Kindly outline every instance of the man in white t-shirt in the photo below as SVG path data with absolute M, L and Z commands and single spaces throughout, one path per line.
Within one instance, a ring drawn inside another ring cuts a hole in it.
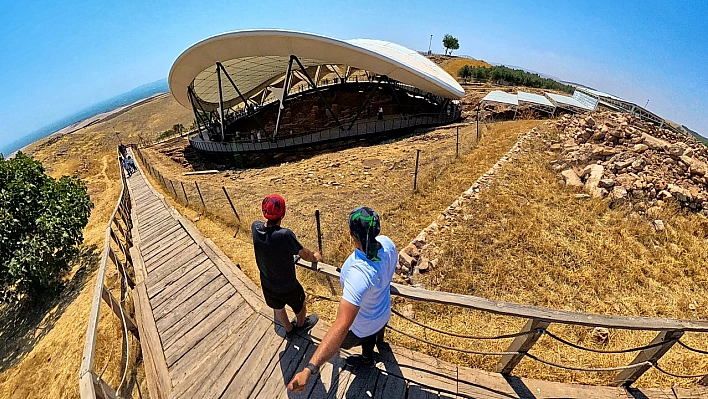
M 359 207 L 350 213 L 349 222 L 350 233 L 354 241 L 356 249 L 347 259 L 341 269 L 340 280 L 342 295 L 336 319 L 317 349 L 305 369 L 294 376 L 288 386 L 291 391 L 302 392 L 310 375 L 319 373 L 319 368 L 332 357 L 340 347 L 346 349 L 362 345 L 362 356 L 357 360 L 366 365 L 373 365 L 373 351 L 376 344 L 383 336 L 383 332 L 391 313 L 390 285 L 397 264 L 398 254 L 394 243 L 387 236 L 379 236 L 380 228 L 380 220 L 378 215 L 373 209 L 366 207 Z

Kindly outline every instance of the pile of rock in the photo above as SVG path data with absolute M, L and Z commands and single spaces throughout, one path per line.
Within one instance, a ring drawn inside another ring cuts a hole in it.
M 562 153 L 560 159 L 554 162 L 554 169 L 562 174 L 567 185 L 584 186 L 591 195 L 598 197 L 607 197 L 615 203 L 631 199 L 636 210 L 642 213 L 652 206 L 662 206 L 667 200 L 676 200 L 683 206 L 695 211 L 701 211 L 708 215 L 708 148 L 691 136 L 660 128 L 631 115 L 611 112 L 603 112 L 590 115 L 565 116 L 552 122 L 561 134 L 556 142 L 547 141 L 550 150 Z

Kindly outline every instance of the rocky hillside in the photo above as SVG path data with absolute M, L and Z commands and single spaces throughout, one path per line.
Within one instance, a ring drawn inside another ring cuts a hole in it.
M 607 112 L 583 116 L 564 116 L 553 123 L 561 134 L 557 142 L 547 142 L 549 149 L 561 153 L 561 158 L 554 163 L 554 169 L 562 174 L 567 185 L 583 187 L 594 197 L 607 197 L 614 203 L 629 201 L 640 214 L 652 207 L 665 205 L 669 201 L 678 201 L 681 206 L 708 215 L 708 148 L 691 136 L 678 134 L 666 129 L 661 129 L 650 123 L 646 123 L 631 115 Z

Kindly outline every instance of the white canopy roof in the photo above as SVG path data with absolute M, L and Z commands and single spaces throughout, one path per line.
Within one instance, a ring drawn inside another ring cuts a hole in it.
M 323 65 L 345 65 L 379 74 L 445 98 L 459 98 L 464 96 L 464 89 L 451 76 L 432 62 L 414 51 L 390 42 L 367 39 L 343 40 L 302 32 L 279 30 L 245 30 L 225 33 L 208 38 L 191 46 L 178 57 L 171 69 L 168 81 L 172 94 L 181 105 L 191 109 L 187 89 L 191 84 L 202 105 L 218 104 L 219 97 L 216 68 L 217 61 L 222 64 L 242 94 L 248 98 L 284 76 L 291 55 L 296 55 L 305 68 Z M 226 106 L 232 106 L 242 102 L 236 91 L 222 73 L 222 95 Z
M 587 110 L 593 110 L 572 97 L 566 96 L 545 92 L 545 95 L 555 102 L 559 104 L 575 107 Z
M 517 95 L 518 97 L 518 101 L 524 102 L 528 102 L 551 107 L 555 106 L 545 97 L 541 95 L 519 91 Z
M 508 93 L 501 91 L 496 90 L 488 93 L 481 101 L 486 101 L 504 103 L 513 105 L 518 106 L 518 99 L 517 95 Z

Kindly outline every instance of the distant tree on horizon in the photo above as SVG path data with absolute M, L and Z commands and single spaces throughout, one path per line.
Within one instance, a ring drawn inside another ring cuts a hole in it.
M 445 34 L 442 41 L 443 45 L 445 48 L 445 55 L 448 55 L 448 51 L 450 56 L 451 55 L 453 50 L 455 50 L 459 49 L 459 43 L 458 39 L 449 34 Z
M 71 267 L 72 262 L 79 253 L 78 247 L 83 241 L 83 230 L 87 223 L 93 206 L 84 183 L 78 176 L 64 176 L 57 180 L 45 174 L 45 170 L 41 163 L 19 151 L 13 159 L 5 159 L 0 155 L 0 302 L 14 302 L 28 295 L 35 299 L 47 293 L 53 287 L 58 287 L 62 277 Z

